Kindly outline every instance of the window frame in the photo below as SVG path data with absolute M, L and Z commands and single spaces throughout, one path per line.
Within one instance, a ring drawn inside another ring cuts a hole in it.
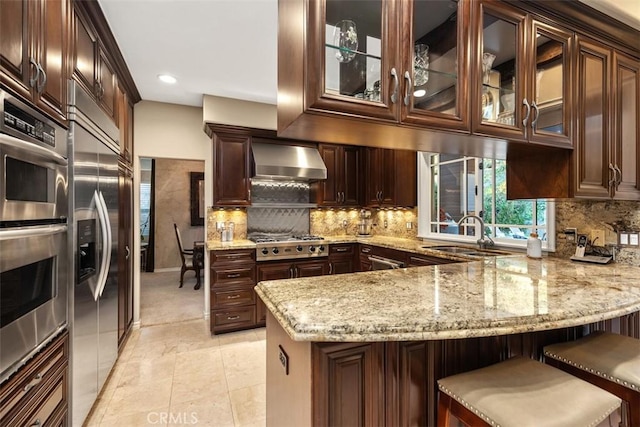
M 431 189 L 432 185 L 430 156 L 439 153 L 418 152 L 417 160 L 418 194 L 418 224 L 417 237 L 427 240 L 438 240 L 471 244 L 475 244 L 481 231 L 479 222 L 470 220 L 466 222 L 475 227 L 475 236 L 432 232 L 431 227 L 436 221 L 431 221 L 432 209 L 431 203 L 432 197 Z M 547 238 L 542 241 L 542 249 L 546 252 L 555 252 L 556 247 L 555 218 L 555 204 L 553 200 L 536 200 L 546 202 L 546 224 L 540 228 L 545 229 Z M 498 247 L 526 249 L 527 239 L 518 239 L 498 237 L 491 235 Z M 476 157 L 476 170 L 481 172 L 476 178 L 476 183 L 481 182 L 484 171 L 477 167 L 483 159 Z M 482 190 L 476 195 L 475 205 L 484 208 Z M 492 201 L 492 213 L 491 218 L 495 219 L 495 204 L 496 198 L 494 189 Z M 484 224 L 495 230 L 494 222 Z M 466 161 L 474 157 L 467 156 L 464 160 L 459 160 L 466 165 Z M 466 190 L 466 178 L 460 190 Z M 526 227 L 526 224 L 519 225 L 513 224 L 514 227 Z M 491 180 L 495 185 L 495 177 Z M 536 214 L 534 208 L 534 219 Z M 465 201 L 465 209 L 467 208 Z

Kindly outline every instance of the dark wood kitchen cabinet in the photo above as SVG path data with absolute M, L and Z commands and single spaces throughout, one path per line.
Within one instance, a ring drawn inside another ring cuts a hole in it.
M 361 148 L 354 146 L 346 146 L 330 144 L 320 144 L 318 148 L 321 156 L 327 168 L 327 179 L 317 183 L 317 205 L 322 206 L 359 206 L 361 202 L 362 179 L 361 174 Z
M 256 318 L 256 303 L 258 299 L 254 290 L 256 282 L 255 249 L 240 249 L 236 250 L 219 250 L 210 252 L 210 276 L 211 280 L 210 297 L 211 304 L 210 323 L 210 329 L 213 334 L 256 327 L 259 323 Z
M 12 91 L 58 121 L 63 123 L 66 119 L 67 85 L 68 74 L 67 49 L 70 30 L 70 16 L 71 2 L 67 0 L 39 0 L 35 1 L 17 0 L 15 1 L 3 1 L 0 8 L 0 82 Z
M 122 254 L 118 257 L 118 343 L 121 347 L 131 327 L 133 319 L 133 232 L 133 171 L 125 164 L 119 162 L 119 174 L 118 179 L 119 183 L 118 206 L 119 211 L 118 230 L 118 254 Z
M 117 78 L 115 69 L 105 47 L 98 34 L 92 22 L 83 8 L 82 2 L 74 2 L 73 49 L 73 77 L 87 92 L 91 94 L 104 111 L 117 123 Z
M 640 61 L 616 51 L 599 42 L 583 37 L 578 37 L 577 95 L 579 110 L 576 150 L 573 161 L 574 165 L 574 197 L 602 199 L 640 200 Z
M 377 207 L 381 206 L 386 207 L 399 206 L 412 207 L 417 205 L 417 152 L 406 150 L 395 150 L 366 147 L 364 153 L 365 197 L 365 205 Z
M 64 426 L 68 425 L 69 379 L 68 361 L 69 357 L 69 343 L 67 331 L 56 338 L 0 386 L 0 425 L 5 426 Z
M 356 271 L 356 262 L 357 244 L 353 243 L 347 243 L 345 244 L 331 244 L 329 247 L 329 254 L 328 258 L 329 264 L 329 274 L 338 274 L 351 273 Z
M 125 89 L 119 84 L 116 89 L 118 118 L 118 125 L 120 132 L 120 159 L 128 165 L 132 165 L 133 159 L 133 120 L 134 108 L 129 96 L 127 94 Z
M 473 4 L 477 9 L 474 14 L 477 20 L 472 26 L 472 31 L 479 36 L 478 55 L 469 75 L 473 79 L 472 116 L 472 133 L 518 141 L 570 148 L 572 144 L 573 117 L 571 72 L 573 61 L 573 32 L 555 24 L 551 25 L 540 21 L 534 15 L 500 1 L 484 0 Z
M 384 381 L 385 357 L 385 343 L 313 343 L 312 348 L 312 383 L 314 384 L 313 419 L 312 426 L 378 426 L 385 425 L 385 406 L 378 403 L 384 401 L 385 388 Z
M 222 132 L 212 131 L 214 176 L 213 195 L 213 207 L 225 207 L 246 206 L 250 205 L 250 176 L 251 160 L 250 153 L 251 135 L 245 130 L 229 131 Z
M 470 2 L 460 1 L 452 8 L 449 2 L 370 1 L 365 9 L 357 2 L 295 0 L 287 2 L 279 9 L 279 50 L 292 53 L 278 57 L 279 90 L 296 95 L 278 104 L 278 132 L 283 136 L 321 141 L 415 149 L 420 126 L 469 132 L 468 69 Z M 389 139 L 389 126 L 394 126 L 399 137 Z M 408 125 L 401 129 L 397 124 Z

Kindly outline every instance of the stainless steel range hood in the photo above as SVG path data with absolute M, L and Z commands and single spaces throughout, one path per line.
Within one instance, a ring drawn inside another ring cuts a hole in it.
M 303 180 L 308 181 L 323 180 L 327 178 L 327 169 L 317 149 L 308 147 L 273 144 L 257 143 L 251 143 L 255 165 L 255 178 L 267 179 L 288 180 Z

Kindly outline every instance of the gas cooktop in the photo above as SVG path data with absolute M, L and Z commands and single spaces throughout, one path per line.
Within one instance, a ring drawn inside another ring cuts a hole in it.
M 295 259 L 302 258 L 323 257 L 328 255 L 328 246 L 324 244 L 322 237 L 313 235 L 270 236 L 254 236 L 249 238 L 256 243 L 256 260 L 260 261 L 284 259 Z

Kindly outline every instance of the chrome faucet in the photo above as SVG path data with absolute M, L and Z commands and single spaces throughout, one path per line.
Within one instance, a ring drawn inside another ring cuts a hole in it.
M 469 218 L 473 218 L 480 222 L 481 230 L 481 237 L 477 241 L 478 246 L 479 244 L 479 249 L 485 249 L 495 245 L 495 243 L 489 235 L 485 233 L 485 226 L 484 222 L 482 218 L 476 215 L 465 215 L 457 222 L 459 226 L 465 219 Z

